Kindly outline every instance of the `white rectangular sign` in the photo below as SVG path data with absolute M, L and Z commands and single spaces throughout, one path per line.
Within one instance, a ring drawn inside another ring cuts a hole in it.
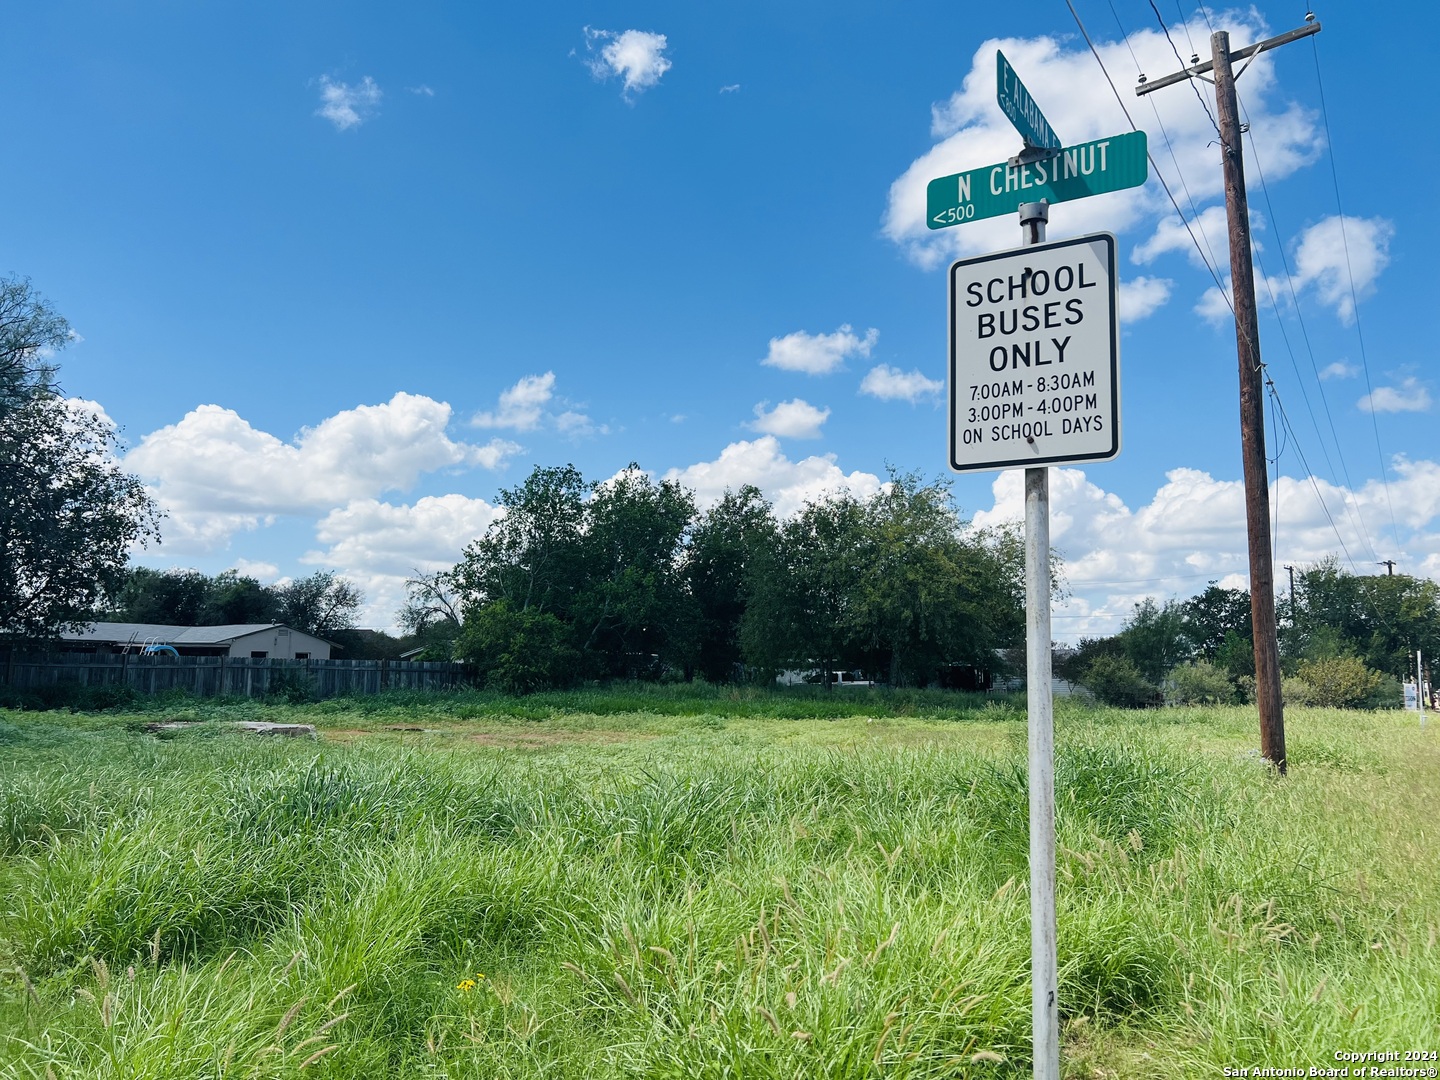
M 962 472 L 1099 461 L 1114 458 L 1120 450 L 1116 241 L 1112 234 L 1101 233 L 958 261 L 950 268 L 950 468 Z

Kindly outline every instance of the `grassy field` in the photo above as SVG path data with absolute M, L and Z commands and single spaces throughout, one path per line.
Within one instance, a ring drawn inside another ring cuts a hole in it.
M 163 701 L 138 714 L 0 713 L 0 1077 L 112 1078 L 427 1077 L 1019 1077 L 1030 1073 L 1024 708 L 952 695 L 658 689 L 506 698 L 475 694 L 434 699 L 394 696 L 289 706 Z M 1337 1052 L 1440 1050 L 1440 740 L 1408 714 L 1289 710 L 1290 778 L 1276 781 L 1257 758 L 1254 712 L 1238 708 L 1122 712 L 1058 704 L 1059 941 L 1065 1075 L 1077 1077 L 1213 1077 L 1237 1069 L 1338 1067 Z M 318 742 L 232 734 L 225 719 L 314 722 Z M 154 719 L 193 719 L 194 728 L 163 739 L 142 729 Z

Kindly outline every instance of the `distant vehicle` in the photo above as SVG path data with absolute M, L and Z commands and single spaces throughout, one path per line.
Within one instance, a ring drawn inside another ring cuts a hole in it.
M 862 672 L 852 671 L 833 671 L 829 673 L 831 686 L 845 688 L 854 687 L 872 687 L 877 685 L 874 681 L 865 679 Z M 816 673 L 810 678 L 813 682 L 823 685 L 825 680 L 824 673 Z
M 784 686 L 807 685 L 824 685 L 826 673 L 822 671 L 787 670 L 780 673 L 776 680 L 778 684 Z M 831 685 L 843 687 L 872 687 L 880 684 L 865 678 L 863 673 L 858 671 L 831 671 L 829 675 Z

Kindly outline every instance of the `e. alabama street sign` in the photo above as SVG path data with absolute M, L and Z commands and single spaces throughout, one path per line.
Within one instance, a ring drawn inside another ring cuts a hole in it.
M 997 104 L 1021 136 L 1026 148 L 1030 150 L 1060 151 L 1061 142 L 1032 96 L 1001 51 L 997 49 Z
M 1101 233 L 957 261 L 950 269 L 950 467 L 959 472 L 1101 461 L 1115 457 L 1120 449 L 1116 242 L 1112 234 Z

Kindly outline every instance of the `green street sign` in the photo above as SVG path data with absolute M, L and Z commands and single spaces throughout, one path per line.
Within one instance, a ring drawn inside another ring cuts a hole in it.
M 1015 213 L 1021 203 L 1047 201 L 1054 204 L 1142 185 L 1148 177 L 1147 139 L 1142 130 L 1062 148 L 1054 157 L 1017 166 L 1002 163 L 935 179 L 927 186 L 927 225 L 932 230 L 973 221 Z
M 997 103 L 1021 136 L 1028 149 L 1060 150 L 1061 142 L 1033 98 L 1001 51 L 997 50 Z

